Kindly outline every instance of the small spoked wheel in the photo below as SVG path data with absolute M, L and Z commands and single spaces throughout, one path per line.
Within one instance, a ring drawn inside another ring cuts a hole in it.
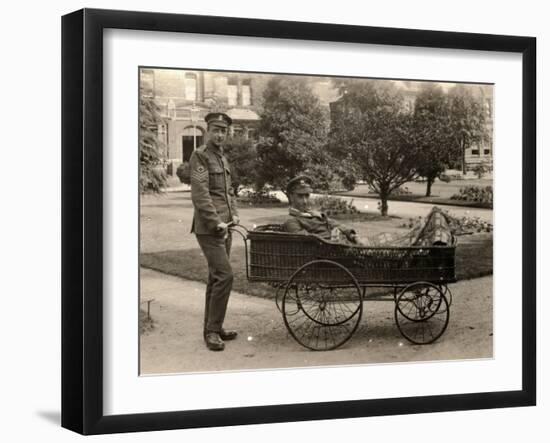
M 404 288 L 397 297 L 395 304 L 395 320 L 399 330 L 402 335 L 413 344 L 429 344 L 435 342 L 445 331 L 447 327 L 450 315 L 449 310 L 449 303 L 442 288 L 427 282 L 416 282 Z
M 285 326 L 294 339 L 303 346 L 309 349 L 318 351 L 336 349 L 349 340 L 357 328 L 362 317 L 362 295 L 358 284 L 355 278 L 344 266 L 329 260 L 317 260 L 308 263 L 296 271 L 288 281 L 282 301 L 282 310 Z

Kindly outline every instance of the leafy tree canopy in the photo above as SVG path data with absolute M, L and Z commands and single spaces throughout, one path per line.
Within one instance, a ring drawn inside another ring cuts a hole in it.
M 431 83 L 424 83 L 416 99 L 414 108 L 412 141 L 416 144 L 417 162 L 417 171 L 418 175 L 425 177 L 427 185 L 426 196 L 431 196 L 431 187 L 436 178 L 448 167 L 454 157 L 460 156 L 452 142 L 452 134 L 450 106 L 448 97 L 439 85 Z
M 355 164 L 362 177 L 374 191 L 379 194 L 381 201 L 381 214 L 387 215 L 388 207 L 387 200 L 391 192 L 416 176 L 416 156 L 415 145 L 411 142 L 412 120 L 410 113 L 406 112 L 402 94 L 391 83 L 383 84 L 368 80 L 347 79 L 348 81 L 339 85 L 343 94 L 340 100 L 333 106 L 330 148 L 334 155 Z
M 262 119 L 259 130 L 261 141 L 258 145 L 257 149 L 260 161 L 257 170 L 257 183 L 260 188 L 266 184 L 270 184 L 284 191 L 287 182 L 293 177 L 306 171 L 310 165 L 326 162 L 326 153 L 323 148 L 326 142 L 328 123 L 328 116 L 317 98 L 303 78 L 274 77 L 267 83 L 263 96 L 263 108 Z
M 162 123 L 158 107 L 155 103 L 152 98 L 142 96 L 140 100 L 139 125 L 140 167 L 140 172 L 139 187 L 141 193 L 159 193 L 166 187 L 167 177 L 162 165 L 163 156 L 162 153 L 164 147 L 157 137 L 158 125 Z
M 232 186 L 237 194 L 243 187 L 256 185 L 257 179 L 256 172 L 258 156 L 255 145 L 252 140 L 240 136 L 228 139 L 224 146 L 224 151 L 231 165 L 232 177 Z

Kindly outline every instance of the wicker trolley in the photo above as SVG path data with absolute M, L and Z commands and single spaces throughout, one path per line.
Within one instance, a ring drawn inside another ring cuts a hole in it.
M 244 239 L 246 260 L 246 275 L 250 281 L 271 283 L 277 290 L 276 303 L 283 316 L 285 326 L 294 339 L 303 346 L 312 350 L 331 350 L 339 347 L 348 341 L 356 330 L 362 317 L 364 300 L 384 300 L 393 301 L 395 305 L 394 314 L 396 324 L 403 337 L 415 344 L 431 344 L 443 334 L 448 324 L 452 297 L 447 284 L 455 281 L 455 244 L 448 246 L 414 247 L 364 247 L 333 243 L 312 235 L 293 234 L 284 232 L 282 225 L 262 225 L 250 231 L 241 225 L 235 225 L 230 228 Z M 367 294 L 367 287 L 384 288 L 388 289 Z

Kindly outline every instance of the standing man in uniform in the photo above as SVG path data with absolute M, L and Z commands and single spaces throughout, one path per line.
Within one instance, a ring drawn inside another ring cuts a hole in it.
M 238 223 L 239 219 L 237 213 L 234 194 L 231 184 L 231 172 L 229 164 L 224 154 L 223 147 L 232 121 L 230 117 L 223 113 L 209 113 L 205 118 L 207 125 L 207 143 L 194 151 L 190 159 L 191 194 L 195 212 L 191 232 L 195 233 L 197 240 L 208 263 L 209 275 L 207 283 L 203 334 L 206 345 L 211 351 L 224 351 L 224 341 L 235 339 L 238 332 L 224 329 L 223 325 L 233 281 L 233 274 L 229 259 L 232 238 L 227 226 L 232 222 Z

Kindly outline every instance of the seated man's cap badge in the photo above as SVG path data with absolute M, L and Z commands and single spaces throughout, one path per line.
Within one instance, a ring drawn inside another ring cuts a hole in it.
M 287 185 L 287 194 L 293 193 L 306 194 L 310 194 L 313 192 L 312 187 L 312 180 L 310 177 L 303 175 L 292 178 Z

